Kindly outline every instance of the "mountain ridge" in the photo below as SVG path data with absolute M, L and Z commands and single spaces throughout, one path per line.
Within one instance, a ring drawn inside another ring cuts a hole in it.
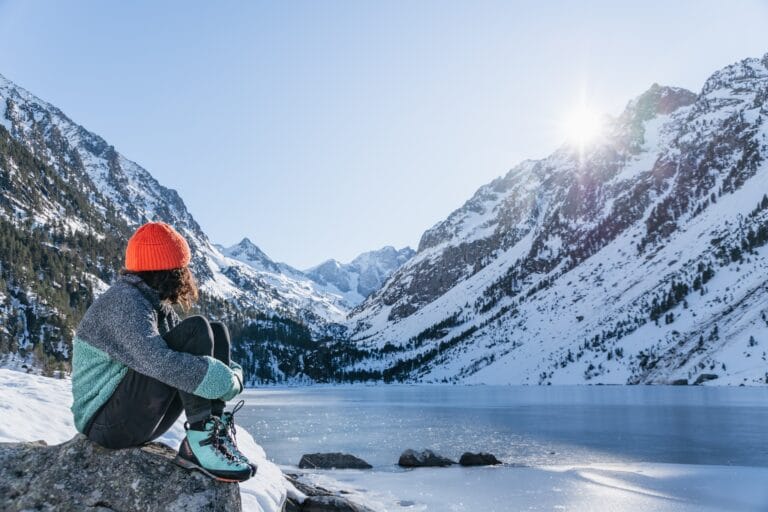
M 244 237 L 240 242 L 229 247 L 221 247 L 222 254 L 243 262 L 259 271 L 287 277 L 299 281 L 304 281 L 306 286 L 317 287 L 318 292 L 338 297 L 349 309 L 361 302 L 371 293 L 380 287 L 390 274 L 411 257 L 414 252 L 408 247 L 398 250 L 391 246 L 386 246 L 380 249 L 362 253 L 345 265 L 334 259 L 329 259 L 320 264 L 305 270 L 300 270 L 285 263 L 277 262 L 272 259 L 248 238 Z
M 681 88 L 655 85 L 628 103 L 623 112 L 609 121 L 604 138 L 581 153 L 567 143 L 542 160 L 527 160 L 480 189 L 458 209 L 424 233 L 416 255 L 393 274 L 384 287 L 351 312 L 351 338 L 371 355 L 349 366 L 350 371 L 397 380 L 509 383 L 621 383 L 695 381 L 707 370 L 727 383 L 763 383 L 766 378 L 759 363 L 766 353 L 748 349 L 734 355 L 735 333 L 747 336 L 745 348 L 763 325 L 760 308 L 751 302 L 748 336 L 716 302 L 693 300 L 692 292 L 718 295 L 735 288 L 760 297 L 765 284 L 758 270 L 765 264 L 762 235 L 765 219 L 763 204 L 766 150 L 764 121 L 768 86 L 768 55 L 760 59 L 747 59 L 714 72 L 698 95 Z M 683 236 L 692 228 L 717 232 L 719 242 L 740 253 L 736 261 L 745 276 L 739 286 L 721 278 L 735 262 L 703 240 L 695 244 Z M 610 284 L 624 292 L 611 294 L 602 285 L 613 274 L 606 269 L 623 268 L 634 284 L 625 290 L 618 279 Z M 697 316 L 719 318 L 719 337 L 700 341 L 702 325 Z M 663 260 L 671 271 L 643 280 L 649 265 L 660 265 Z M 691 258 L 667 254 L 676 244 L 684 244 Z M 725 329 L 732 334 L 728 344 L 719 342 Z M 586 296 L 591 297 L 590 310 L 582 308 Z M 696 224 L 706 217 L 712 226 Z

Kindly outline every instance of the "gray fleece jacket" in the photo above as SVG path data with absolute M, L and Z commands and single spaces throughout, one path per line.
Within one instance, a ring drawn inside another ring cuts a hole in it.
M 156 379 L 177 389 L 209 399 L 216 399 L 233 394 L 233 390 L 241 386 L 242 370 L 235 362 L 229 367 L 211 356 L 198 356 L 173 350 L 168 347 L 162 336 L 180 322 L 179 317 L 171 307 L 160 302 L 157 292 L 144 283 L 140 276 L 124 275 L 92 303 L 77 328 L 73 344 L 72 372 L 73 412 L 77 429 L 82 433 L 94 413 L 108 400 L 129 369 Z

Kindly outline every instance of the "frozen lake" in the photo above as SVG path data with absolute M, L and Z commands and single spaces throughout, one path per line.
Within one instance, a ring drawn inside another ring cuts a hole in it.
M 449 386 L 381 386 L 359 387 L 270 388 L 245 392 L 246 405 L 237 418 L 257 439 L 277 463 L 296 465 L 303 453 L 322 451 L 345 451 L 361 457 L 378 467 L 396 463 L 400 453 L 407 448 L 430 448 L 457 459 L 463 451 L 490 451 L 505 462 L 533 465 L 605 462 L 658 462 L 688 464 L 768 466 L 768 388 L 666 387 L 647 386 L 541 387 Z
M 269 388 L 245 392 L 247 406 L 239 413 L 238 422 L 248 429 L 276 463 L 295 467 L 303 453 L 341 451 L 355 454 L 374 465 L 373 471 L 310 471 L 306 478 L 330 488 L 352 489 L 360 499 L 377 510 L 440 511 L 573 510 L 653 510 L 666 512 L 711 511 L 768 511 L 768 427 L 768 388 L 613 386 L 577 387 L 401 386 Z M 489 451 L 506 463 L 530 467 L 424 469 L 403 470 L 394 465 L 405 448 L 429 448 L 456 459 L 465 451 Z

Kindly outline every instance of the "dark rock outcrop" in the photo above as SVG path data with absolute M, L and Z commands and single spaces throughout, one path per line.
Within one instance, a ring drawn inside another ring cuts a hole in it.
M 339 453 L 315 453 L 311 454 L 304 454 L 299 463 L 299 468 L 306 469 L 370 469 L 373 467 L 365 461 L 351 454 Z
M 171 462 L 176 452 L 161 443 L 151 443 L 141 448 L 111 450 L 100 447 L 79 434 L 71 440 L 57 446 L 47 446 L 44 442 L 26 443 L 0 443 L 0 510 L 7 511 L 37 510 L 63 512 L 89 510 L 102 512 L 117 511 L 191 511 L 229 512 L 242 510 L 238 484 L 218 482 L 200 473 L 187 471 Z
M 310 496 L 301 504 L 300 511 L 303 512 L 372 512 L 372 509 L 352 502 L 343 497 L 330 495 L 331 496 Z
M 353 502 L 334 492 L 319 486 L 315 486 L 302 480 L 300 475 L 296 474 L 286 474 L 286 478 L 301 492 L 308 497 L 302 503 L 298 503 L 289 498 L 286 503 L 284 508 L 284 512 L 374 512 L 370 508 Z
M 703 373 L 704 374 L 700 374 L 694 382 L 694 385 L 699 385 L 705 382 L 712 380 L 718 379 L 719 376 L 717 374 L 713 374 Z
M 476 453 L 466 452 L 460 457 L 459 464 L 463 466 L 479 466 L 498 465 L 503 464 L 493 454 L 482 452 Z
M 457 463 L 452 460 L 437 454 L 428 449 L 420 452 L 410 449 L 406 449 L 401 455 L 397 464 L 403 467 L 446 467 Z

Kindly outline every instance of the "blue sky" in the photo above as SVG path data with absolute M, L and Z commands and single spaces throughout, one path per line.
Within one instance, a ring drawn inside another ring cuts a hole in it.
M 764 29 L 768 20 L 768 1 L 517 2 L 465 1 L 152 2 L 0 0 L 0 73 L 57 106 L 149 170 L 163 184 L 179 191 L 193 215 L 215 242 L 230 245 L 247 235 L 275 259 L 303 268 L 331 257 L 348 261 L 360 252 L 388 245 L 417 245 L 421 233 L 462 204 L 475 190 L 525 158 L 542 158 L 563 142 L 562 121 L 584 95 L 591 108 L 613 115 L 654 82 L 698 90 L 711 72 L 734 61 L 768 52 Z

